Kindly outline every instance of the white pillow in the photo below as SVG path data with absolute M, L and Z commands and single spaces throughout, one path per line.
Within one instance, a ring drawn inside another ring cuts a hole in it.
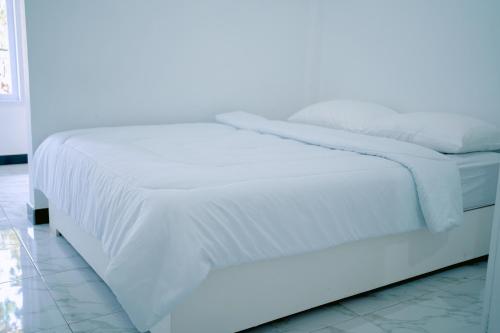
M 359 132 L 363 131 L 374 121 L 381 118 L 397 114 L 397 112 L 388 108 L 377 104 L 365 102 L 346 100 L 332 100 L 311 105 L 299 111 L 291 116 L 288 120 L 290 121 L 333 128 Z
M 500 130 L 496 127 L 478 119 L 451 113 L 441 113 L 417 112 L 415 113 L 398 114 L 378 120 L 371 125 L 365 132 L 367 134 L 386 137 L 413 143 L 430 148 L 443 153 L 463 153 L 479 151 L 487 151 L 500 149 Z

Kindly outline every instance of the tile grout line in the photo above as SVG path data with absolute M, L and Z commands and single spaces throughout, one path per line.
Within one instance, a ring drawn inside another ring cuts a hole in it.
M 369 318 L 363 316 L 363 319 L 375 326 L 379 328 L 381 331 L 386 332 L 391 332 L 385 329 L 381 326 L 375 322 L 373 321 Z
M 344 305 L 339 303 L 339 305 L 341 305 L 361 317 L 370 315 L 381 310 L 387 309 L 400 304 L 408 301 L 415 300 L 423 296 L 429 295 L 429 294 L 441 292 L 445 292 L 449 293 L 449 291 L 441 287 L 437 286 L 436 287 L 432 287 L 438 289 L 436 290 L 430 290 L 421 294 L 417 296 L 414 296 L 408 299 L 400 301 L 396 303 L 386 306 L 381 307 L 373 311 L 368 312 L 364 314 L 360 314 Z M 459 285 L 465 281 L 458 281 L 460 282 L 449 283 L 447 284 L 454 285 Z M 388 290 L 392 288 L 393 287 L 388 286 L 386 290 Z M 434 275 L 431 275 L 427 278 L 432 278 L 433 276 Z M 468 277 L 464 279 L 468 280 Z M 338 301 L 342 303 L 342 300 Z M 417 281 L 419 280 L 414 280 Z M 352 296 L 355 297 L 357 296 Z
M 51 290 L 45 280 L 43 276 L 36 265 L 33 265 L 35 266 L 35 268 L 40 276 L 40 280 L 41 279 L 43 284 L 47 290 L 59 313 L 65 322 L 67 327 L 69 328 L 71 332 L 73 332 L 68 321 L 62 312 L 60 307 L 55 298 Z M 33 263 L 34 264 L 33 260 L 33 259 L 30 252 L 26 249 Z M 22 243 L 23 245 L 24 247 L 24 243 Z
M 359 315 L 353 318 L 347 320 L 343 320 L 339 321 L 333 325 L 313 330 L 308 333 L 314 333 L 325 328 L 330 327 L 335 327 L 338 325 L 361 318 L 362 319 L 377 327 L 384 332 L 391 332 L 385 329 L 370 318 L 376 313 L 376 312 L 392 308 L 392 307 L 401 306 L 404 302 L 418 301 L 419 298 L 435 294 L 444 293 L 442 292 L 452 294 L 447 290 L 443 288 L 435 286 L 433 289 L 427 291 L 417 296 L 411 297 L 405 300 L 384 307 L 380 307 L 375 310 L 362 315 Z M 459 285 L 468 281 L 460 281 L 456 282 L 450 283 L 448 284 L 455 285 Z M 466 277 L 465 280 L 474 280 L 478 279 L 478 277 Z M 358 313 L 354 311 L 341 304 L 338 304 L 356 314 Z M 430 306 L 426 307 L 435 308 Z M 441 309 L 441 307 L 438 308 Z
M 409 301 L 414 300 L 425 295 L 427 295 L 438 291 L 427 291 L 427 292 L 420 294 L 422 295 L 412 297 L 404 300 L 399 301 L 390 305 L 380 307 L 375 310 L 362 314 L 359 313 L 353 310 L 349 310 L 355 313 L 359 316 L 361 317 L 365 316 L 370 315 L 381 310 L 387 309 L 405 302 Z M 345 306 L 344 306 L 344 307 L 348 308 Z
M 414 301 L 423 296 L 428 296 L 433 294 L 446 293 L 450 295 L 454 294 L 448 290 L 444 289 L 440 287 L 433 287 L 437 289 L 438 290 L 436 290 L 428 292 L 414 298 L 394 304 L 390 306 L 378 309 L 375 311 L 366 314 L 361 316 L 363 319 L 378 327 L 382 330 L 386 332 L 388 331 L 383 329 L 383 328 L 370 318 L 376 312 L 389 309 L 397 306 L 409 301 Z M 430 305 L 425 305 L 425 307 L 435 309 L 448 309 L 445 307 L 437 307 Z M 461 282 L 449 283 L 455 285 L 461 285 L 459 284 L 464 283 L 467 281 L 463 281 Z
M 122 309 L 120 310 L 114 311 L 110 313 L 105 314 L 90 318 L 73 322 L 70 324 L 68 325 L 74 324 L 78 324 L 93 320 L 112 315 L 119 313 L 123 313 L 122 312 L 126 314 L 126 312 Z
M 5 218 L 1 220 L 0 221 L 0 222 L 4 220 L 10 225 L 10 221 L 3 207 L 3 205 L 1 201 L 0 203 L 0 209 L 1 215 L 2 213 Z
M 314 329 L 314 330 L 307 332 L 310 333 L 314 333 L 321 330 L 326 329 L 324 328 L 334 327 L 340 324 L 346 323 L 352 320 L 362 318 L 362 316 L 355 313 L 354 314 L 356 315 L 352 317 L 352 318 L 340 320 L 330 325 L 329 325 Z M 285 331 L 284 333 L 286 333 Z
M 370 317 L 374 315 L 375 312 L 376 312 L 393 308 L 405 302 L 400 302 L 402 303 L 395 304 L 391 306 L 379 309 L 380 310 L 375 311 L 362 316 L 361 317 L 365 320 L 379 328 L 384 332 L 391 332 L 391 330 L 384 329 L 381 325 L 376 322 Z M 436 309 L 443 310 L 456 311 L 450 309 L 446 307 L 438 307 L 430 305 L 421 305 L 422 307 L 429 308 L 434 310 Z M 437 290 L 430 293 L 437 293 L 444 292 L 440 290 Z M 429 293 L 424 294 L 428 296 Z M 460 311 L 462 310 L 457 310 Z

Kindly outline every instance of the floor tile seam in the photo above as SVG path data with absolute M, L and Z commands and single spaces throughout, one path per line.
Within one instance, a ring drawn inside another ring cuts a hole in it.
M 39 273 L 41 277 L 49 277 L 56 274 L 63 273 L 68 273 L 66 272 L 81 270 L 90 268 L 90 266 L 85 267 L 71 268 L 57 271 L 57 272 L 42 273 L 38 268 L 38 266 L 36 266 Z M 100 280 L 99 282 L 101 282 Z
M 95 317 L 89 318 L 86 319 L 73 322 L 71 322 L 67 325 L 76 325 L 82 323 L 100 318 L 101 318 L 119 313 L 123 313 L 122 312 L 126 314 L 126 312 L 122 309 L 120 310 L 112 311 L 112 312 L 100 315 Z
M 66 324 L 70 329 L 73 332 L 71 329 L 69 321 L 67 320 L 62 311 L 61 308 L 55 298 L 53 294 L 51 289 L 45 280 L 43 276 L 41 276 L 42 283 L 43 283 L 48 292 L 58 311 L 61 316 Z
M 414 296 L 410 298 L 403 300 L 397 302 L 390 305 L 380 307 L 375 310 L 365 313 L 361 314 L 353 310 L 350 311 L 354 311 L 357 315 L 361 316 L 370 315 L 376 312 L 390 308 L 394 306 L 402 304 L 402 303 L 418 299 L 420 297 L 431 294 L 432 293 L 438 291 L 428 291 L 424 293 L 423 293 L 418 296 Z
M 308 333 L 313 333 L 320 330 L 331 327 L 335 327 L 336 326 L 347 322 L 353 320 L 357 319 L 362 318 L 362 316 L 355 313 L 354 312 L 354 316 L 352 318 L 339 320 L 334 323 L 314 329 L 315 330 L 308 331 Z M 293 326 L 290 327 L 293 329 Z

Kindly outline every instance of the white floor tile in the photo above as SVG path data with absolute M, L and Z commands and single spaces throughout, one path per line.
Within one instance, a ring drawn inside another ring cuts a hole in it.
M 56 327 L 60 327 L 66 324 L 55 303 L 40 278 L 29 278 L 8 283 L 0 284 L 0 308 L 2 313 L 2 317 L 0 321 L 0 332 L 13 332 L 34 333 Z
M 357 297 L 353 297 L 340 302 L 345 307 L 359 315 L 364 315 L 381 309 L 386 308 L 410 299 L 435 291 L 436 289 L 426 285 L 422 285 L 417 281 L 413 281 L 409 283 L 386 288 L 370 293 L 365 294 Z
M 1 226 L 3 222 L 6 223 L 7 221 L 7 215 L 5 213 L 3 208 L 1 204 L 0 205 L 0 224 Z
M 14 227 L 21 228 L 25 228 L 34 227 L 33 223 L 27 218 L 10 218 L 9 220 L 9 224 Z M 46 225 L 38 225 L 35 227 L 46 226 L 48 229 L 48 224 Z
M 48 329 L 40 330 L 41 331 L 36 331 L 36 333 L 73 333 L 70 329 L 68 325 L 65 325 L 61 326 Z
M 38 273 L 29 256 L 25 249 L 23 247 L 13 246 L 8 248 L 0 249 L 0 287 L 2 283 L 38 276 Z
M 450 285 L 446 287 L 443 287 L 443 291 L 447 292 L 458 299 L 462 297 L 466 297 L 477 300 L 477 301 L 482 302 L 484 298 L 485 280 L 480 278 L 472 279 L 458 284 Z
M 0 225 L 0 249 L 6 249 L 4 248 L 15 246 L 20 247 L 22 246 L 20 241 L 14 229 L 11 228 L 9 224 L 4 226 Z
M 471 333 L 480 332 L 480 317 L 476 312 L 464 311 L 451 308 L 445 308 L 437 305 L 433 306 L 429 301 L 422 302 L 417 300 L 410 300 L 374 313 L 365 317 L 370 321 L 387 332 L 414 332 L 431 333 L 438 332 Z
M 79 256 L 77 252 L 73 248 L 63 237 L 58 237 L 50 233 L 47 227 L 42 227 L 30 226 L 25 228 L 15 227 L 16 232 L 35 262 L 44 262 L 49 260 Z
M 334 326 L 326 327 L 322 329 L 314 331 L 310 333 L 385 333 L 382 329 L 372 323 L 361 317 L 356 318 L 339 324 Z
M 50 232 L 49 224 L 37 225 L 33 225 L 29 220 L 23 219 L 16 219 L 12 220 L 9 220 L 11 228 L 15 231 L 17 236 L 36 261 L 40 258 L 43 259 L 48 259 L 56 257 L 64 257 L 76 255 L 76 251 L 70 246 L 64 238 L 58 237 Z
M 0 177 L 6 176 L 21 175 L 27 175 L 28 173 L 28 164 L 13 164 L 11 165 L 4 165 L 0 166 Z
M 5 202 L 1 201 L 0 204 L 2 207 L 5 214 L 8 219 L 27 219 L 27 210 L 26 201 L 22 202 Z
M 278 332 L 285 332 L 289 333 L 296 332 L 308 332 L 316 330 L 355 318 L 356 314 L 337 304 L 333 304 L 306 311 L 273 323 L 273 328 Z
M 28 201 L 29 197 L 28 186 L 29 186 L 28 179 L 28 175 L 15 175 L 7 177 L 0 177 L 0 202 L 25 203 Z
M 121 311 L 123 311 L 116 299 L 114 295 L 103 281 L 90 269 L 80 269 L 47 275 L 43 277 L 49 289 L 64 317 L 68 323 L 74 323 Z
M 41 275 L 43 276 L 76 269 L 89 268 L 89 266 L 85 260 L 79 256 L 71 256 L 73 257 L 61 258 L 54 258 L 36 262 L 36 266 L 40 272 Z
M 307 311 L 282 319 L 266 324 L 250 329 L 243 331 L 246 333 L 308 333 L 329 326 L 356 318 L 357 315 L 337 304 L 332 304 Z
M 73 333 L 130 333 L 136 333 L 138 332 L 133 325 L 126 314 L 123 312 L 119 312 L 113 314 L 100 317 L 89 320 L 83 322 L 75 323 L 70 325 Z

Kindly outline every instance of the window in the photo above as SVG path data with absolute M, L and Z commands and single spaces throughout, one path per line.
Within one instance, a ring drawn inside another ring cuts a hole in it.
M 15 24 L 14 5 L 13 0 L 0 0 L 0 101 L 15 101 L 19 100 L 17 61 Z

